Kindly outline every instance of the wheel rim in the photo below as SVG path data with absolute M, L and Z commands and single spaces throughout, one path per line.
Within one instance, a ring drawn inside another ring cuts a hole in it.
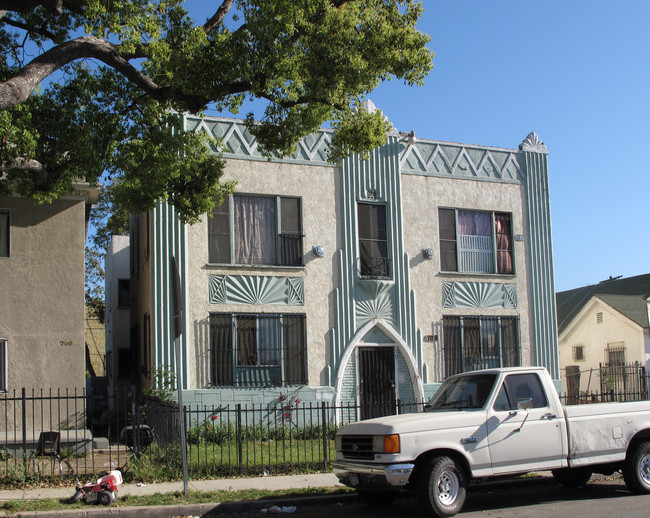
M 650 454 L 645 454 L 641 459 L 639 463 L 638 471 L 640 479 L 646 484 L 650 486 Z
M 448 506 L 452 505 L 457 498 L 459 490 L 459 480 L 457 475 L 454 471 L 445 470 L 441 474 L 437 482 L 437 487 L 438 499 L 441 504 Z

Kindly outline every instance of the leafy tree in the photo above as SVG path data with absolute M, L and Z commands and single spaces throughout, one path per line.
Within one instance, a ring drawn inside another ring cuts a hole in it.
M 90 232 L 88 236 L 85 254 L 85 273 L 86 279 L 85 302 L 89 313 L 97 318 L 101 323 L 105 323 L 105 291 L 104 287 L 105 275 L 104 267 L 105 259 L 110 240 L 113 235 L 127 235 L 129 231 L 129 212 L 114 201 L 114 185 L 110 183 L 102 188 L 97 206 L 93 209 L 90 215 Z
M 334 161 L 353 152 L 363 153 L 386 141 L 387 125 L 380 112 L 369 113 L 359 109 L 361 99 L 383 81 L 396 77 L 411 85 L 421 84 L 432 65 L 432 53 L 425 46 L 430 39 L 415 28 L 423 7 L 415 0 L 220 0 L 213 14 L 202 26 L 194 23 L 180 0 L 0 0 L 0 196 L 15 193 L 46 202 L 69 192 L 72 183 L 82 178 L 95 185 L 106 172 L 114 183 L 111 199 L 126 211 L 141 213 L 163 198 L 173 203 L 183 221 L 194 222 L 234 187 L 220 182 L 224 162 L 214 152 L 217 145 L 196 134 L 182 131 L 180 114 L 201 112 L 209 106 L 235 113 L 246 100 L 264 100 L 263 113 L 246 115 L 247 124 L 266 154 L 289 155 L 300 138 L 330 121 L 336 130 L 329 158 Z

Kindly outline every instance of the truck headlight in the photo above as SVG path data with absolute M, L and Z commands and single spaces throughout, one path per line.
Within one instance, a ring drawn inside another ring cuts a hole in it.
M 373 452 L 375 453 L 392 454 L 400 452 L 400 442 L 398 433 L 393 435 L 379 436 L 373 436 Z

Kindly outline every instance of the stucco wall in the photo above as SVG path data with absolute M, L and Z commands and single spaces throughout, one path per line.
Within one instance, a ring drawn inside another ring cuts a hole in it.
M 411 288 L 417 293 L 417 322 L 424 335 L 438 335 L 438 342 L 425 342 L 423 351 L 425 363 L 429 366 L 429 382 L 440 380 L 442 376 L 442 366 L 440 349 L 442 342 L 442 315 L 495 315 L 518 316 L 520 320 L 520 340 L 523 366 L 532 363 L 530 344 L 530 325 L 528 315 L 527 274 L 527 254 L 524 241 L 513 241 L 515 268 L 515 275 L 487 275 L 441 273 L 438 216 L 438 207 L 505 212 L 512 214 L 512 235 L 524 234 L 525 218 L 523 187 L 519 184 L 439 178 L 402 174 L 404 242 L 405 250 L 410 259 Z M 442 283 L 448 281 L 516 284 L 517 304 L 516 309 L 496 308 L 485 309 L 453 308 L 443 308 Z M 422 252 L 423 248 L 433 249 L 433 259 L 424 259 Z
M 307 313 L 308 376 L 309 386 L 320 386 L 324 383 L 329 330 L 333 325 L 331 294 L 336 282 L 334 275 L 334 252 L 340 247 L 336 220 L 337 208 L 338 170 L 330 167 L 309 166 L 256 161 L 232 160 L 227 162 L 224 180 L 234 179 L 238 181 L 236 191 L 240 193 L 297 196 L 302 198 L 304 267 L 257 266 L 253 269 L 239 266 L 216 266 L 208 264 L 207 229 L 206 217 L 199 223 L 187 228 L 187 258 L 188 300 L 193 301 L 188 307 L 189 388 L 198 389 L 209 387 L 209 313 L 214 312 L 255 313 Z M 211 275 L 255 275 L 298 277 L 304 280 L 304 306 L 225 304 L 210 304 L 209 299 L 209 279 Z M 317 258 L 311 250 L 314 245 L 324 246 L 324 258 Z
M 21 198 L 13 197 L 0 199 L 0 207 L 10 209 L 10 258 L 0 258 L 0 292 L 2 296 L 0 307 L 0 336 L 8 340 L 8 375 L 9 389 L 31 388 L 49 390 L 65 389 L 82 391 L 85 385 L 84 325 L 85 319 L 84 296 L 85 199 L 56 201 L 50 204 L 38 205 Z
M 598 299 L 594 297 L 560 336 L 559 354 L 563 386 L 566 391 L 565 368 L 570 365 L 576 365 L 580 367 L 580 390 L 600 392 L 598 371 L 600 363 L 607 362 L 606 348 L 608 344 L 619 343 L 625 343 L 625 362 L 639 362 L 645 365 L 646 359 L 644 329 L 637 324 Z M 573 347 L 577 345 L 584 345 L 584 361 L 577 361 L 573 359 Z M 602 313 L 602 323 L 598 323 L 597 313 Z

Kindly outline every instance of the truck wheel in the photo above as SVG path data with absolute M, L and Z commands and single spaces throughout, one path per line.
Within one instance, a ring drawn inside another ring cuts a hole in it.
M 369 491 L 357 489 L 357 494 L 359 497 L 365 504 L 373 506 L 389 505 L 391 503 L 396 499 L 399 493 L 398 491 Z
M 421 469 L 417 484 L 417 495 L 420 505 L 428 512 L 439 517 L 448 517 L 456 515 L 462 508 L 465 501 L 467 484 L 464 472 L 453 459 L 444 456 L 431 459 Z
M 583 486 L 587 484 L 593 474 L 592 471 L 586 468 L 564 468 L 560 469 L 552 470 L 552 474 L 556 481 L 565 486 L 574 487 Z
M 645 442 L 637 445 L 635 449 L 629 454 L 623 466 L 622 472 L 626 486 L 632 491 L 636 493 L 650 493 L 650 442 Z

